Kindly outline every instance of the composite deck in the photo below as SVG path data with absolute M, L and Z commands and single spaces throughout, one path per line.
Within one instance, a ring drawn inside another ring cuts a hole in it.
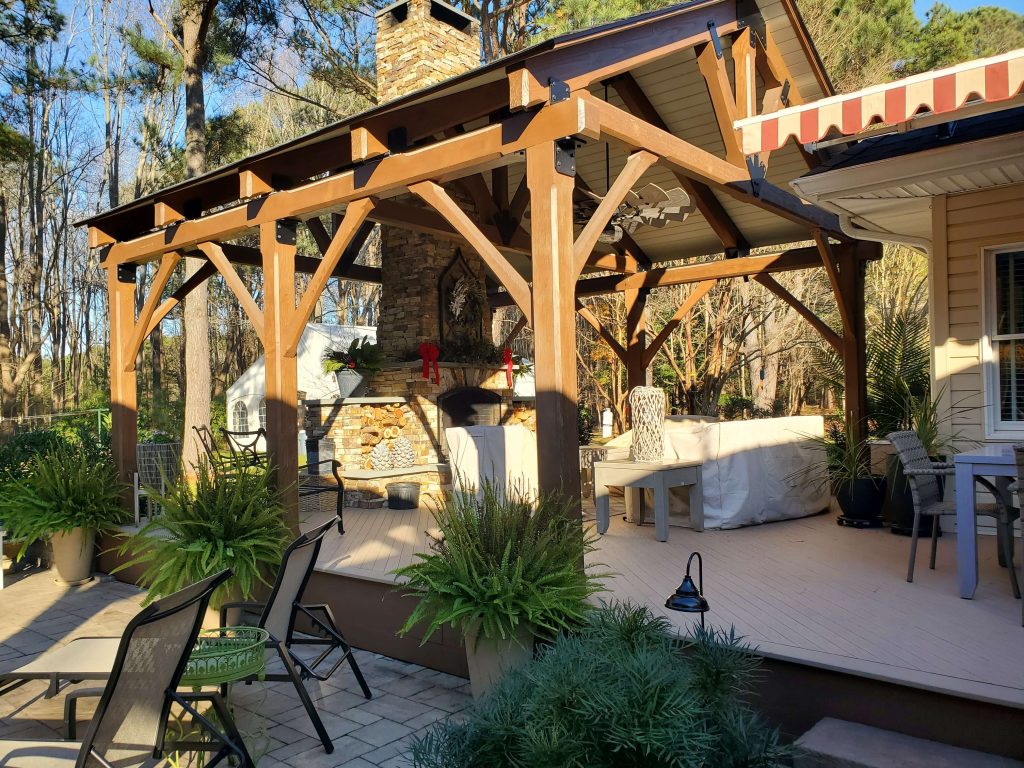
M 910 540 L 882 530 L 857 530 L 837 527 L 831 514 L 728 531 L 695 532 L 673 525 L 668 542 L 656 542 L 653 528 L 627 524 L 613 507 L 612 525 L 590 560 L 615 574 L 608 582 L 610 596 L 646 603 L 684 630 L 693 618 L 665 610 L 661 605 L 680 582 L 688 553 L 697 548 L 705 559 L 705 594 L 712 607 L 707 620 L 716 626 L 733 626 L 765 655 L 888 681 L 1024 708 L 1024 629 L 1021 625 L 1021 603 L 1012 597 L 1006 572 L 996 564 L 995 537 L 979 536 L 979 586 L 973 601 L 958 598 L 955 562 L 955 536 L 946 533 L 940 540 L 936 571 L 927 568 L 927 544 L 922 542 L 914 584 L 904 581 Z M 400 511 L 347 509 L 345 537 L 330 535 L 321 553 L 318 570 L 378 581 L 394 581 L 391 571 L 412 561 L 416 552 L 424 550 L 435 521 L 427 510 Z M 327 512 L 310 513 L 309 523 L 326 518 Z M 585 510 L 592 515 L 592 504 L 585 502 Z

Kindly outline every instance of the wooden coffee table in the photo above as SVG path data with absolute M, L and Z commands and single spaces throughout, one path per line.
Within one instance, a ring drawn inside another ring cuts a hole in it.
M 696 531 L 703 531 L 703 520 L 701 462 L 639 462 L 627 460 L 614 460 L 594 462 L 594 489 L 598 534 L 604 534 L 608 530 L 610 519 L 608 487 L 615 486 L 627 489 L 652 489 L 654 493 L 655 521 L 656 538 L 660 541 L 668 541 L 669 488 L 684 486 L 690 486 L 690 519 L 692 528 Z

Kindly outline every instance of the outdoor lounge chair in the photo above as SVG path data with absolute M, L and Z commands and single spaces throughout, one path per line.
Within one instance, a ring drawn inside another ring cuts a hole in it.
M 330 521 L 292 541 L 286 550 L 272 591 L 266 603 L 230 603 L 221 608 L 221 626 L 225 625 L 228 611 L 233 609 L 251 612 L 257 616 L 253 624 L 269 631 L 268 648 L 277 654 L 284 668 L 283 672 L 263 674 L 260 680 L 292 682 L 327 752 L 333 752 L 333 745 L 302 682 L 306 678 L 326 680 L 347 660 L 366 699 L 373 697 L 347 643 L 337 627 L 329 607 L 325 605 L 304 605 L 299 602 L 311 575 L 324 537 L 334 521 Z M 113 667 L 118 642 L 116 638 L 80 638 L 19 668 L 0 674 L 0 696 L 32 680 L 48 680 L 50 684 L 46 697 L 54 696 L 67 682 L 86 680 L 107 680 Z M 324 650 L 311 661 L 305 661 L 290 649 L 291 645 L 324 645 Z M 295 621 L 301 615 L 307 619 L 320 637 L 296 636 Z M 340 651 L 340 657 L 324 672 L 319 671 L 335 650 Z
M 150 765 L 158 763 L 164 751 L 187 750 L 217 751 L 207 766 L 214 766 L 230 754 L 250 768 L 253 764 L 226 708 L 218 695 L 178 694 L 177 687 L 195 643 L 212 591 L 232 573 L 226 570 L 156 602 L 145 608 L 130 621 L 117 645 L 107 684 L 102 691 L 75 691 L 75 698 L 99 694 L 99 702 L 83 741 L 29 740 L 0 740 L 0 766 L 7 768 L 81 768 L 98 765 L 106 768 Z M 164 743 L 172 704 L 176 704 L 213 736 L 213 741 L 185 745 Z M 213 706 L 220 724 L 216 726 L 194 708 L 197 701 L 207 701 Z
M 887 438 L 897 451 L 903 466 L 903 471 L 910 484 L 914 510 L 910 556 L 908 568 L 907 581 L 912 583 L 916 556 L 916 551 L 922 517 L 932 517 L 930 568 L 935 569 L 939 518 L 942 515 L 956 515 L 955 501 L 942 499 L 937 478 L 941 476 L 952 476 L 956 470 L 952 462 L 933 462 L 915 431 L 902 431 L 888 434 Z M 1010 505 L 993 483 L 977 476 L 975 480 L 991 493 L 996 502 L 976 504 L 976 514 L 995 518 L 1002 548 L 1000 559 L 1007 567 L 1014 596 L 1020 598 L 1020 593 L 1013 561 L 1013 521 L 1019 517 L 1019 510 Z

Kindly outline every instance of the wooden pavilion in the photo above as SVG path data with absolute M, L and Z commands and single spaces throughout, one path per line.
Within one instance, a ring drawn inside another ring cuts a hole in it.
M 880 257 L 880 244 L 852 240 L 842 232 L 837 216 L 800 200 L 782 188 L 820 160 L 793 144 L 745 158 L 734 121 L 831 95 L 829 82 L 791 0 L 696 0 L 551 40 L 402 97 L 293 141 L 90 218 L 89 245 L 100 250 L 109 285 L 111 393 L 115 460 L 125 477 L 136 469 L 136 357 L 146 337 L 203 281 L 219 273 L 236 296 L 265 347 L 268 448 L 284 488 L 292 485 L 297 463 L 296 347 L 319 296 L 331 277 L 378 282 L 389 267 L 386 257 L 380 270 L 353 263 L 373 222 L 460 242 L 477 252 L 500 288 L 489 296 L 490 307 L 515 304 L 535 332 L 539 480 L 542 488 L 579 488 L 576 424 L 576 312 L 597 328 L 627 367 L 630 386 L 640 384 L 660 345 L 719 279 L 753 278 L 794 308 L 842 355 L 845 365 L 847 418 L 859 426 L 865 418 L 863 291 L 864 263 Z M 639 230 L 608 246 L 598 240 L 628 192 L 642 181 L 684 188 L 697 209 L 686 221 Z M 776 272 L 824 267 L 835 294 L 843 328 L 833 330 L 771 277 Z M 665 327 L 649 335 L 643 309 L 651 288 L 690 283 L 697 286 Z M 625 346 L 578 302 L 579 297 L 622 292 L 628 311 Z M 263 269 L 263 306 L 246 291 L 234 265 L 256 265 Z M 574 199 L 583 189 L 605 192 L 589 221 L 574 220 Z M 164 291 L 185 257 L 204 259 L 201 269 L 166 296 Z M 135 307 L 139 264 L 159 262 L 140 308 Z M 307 227 L 321 252 L 317 257 L 298 253 L 297 228 Z M 303 293 L 296 290 L 296 272 L 311 275 Z M 259 248 L 237 243 L 256 233 Z

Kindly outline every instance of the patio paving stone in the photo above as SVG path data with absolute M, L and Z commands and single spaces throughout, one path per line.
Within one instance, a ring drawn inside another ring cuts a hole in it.
M 468 684 L 464 679 L 357 649 L 356 658 L 375 697 L 366 701 L 347 665 L 341 667 L 328 682 L 307 681 L 306 688 L 336 746 L 332 754 L 325 753 L 292 685 L 280 682 L 234 686 L 230 701 L 236 712 L 236 720 L 260 768 L 410 768 L 408 749 L 412 740 L 431 725 L 465 709 L 471 701 Z M 9 576 L 0 595 L 0 610 L 5 619 L 0 625 L 0 670 L 17 667 L 44 651 L 83 636 L 119 636 L 127 623 L 137 612 L 143 596 L 141 590 L 104 577 L 74 588 L 56 583 L 48 571 L 38 570 Z M 0 738 L 59 738 L 63 730 L 63 696 L 44 699 L 45 683 L 32 682 L 0 698 Z M 95 702 L 84 701 L 80 707 L 80 723 L 87 722 Z M 81 687 L 96 687 L 95 683 L 83 683 Z M 267 669 L 281 666 L 276 660 Z

